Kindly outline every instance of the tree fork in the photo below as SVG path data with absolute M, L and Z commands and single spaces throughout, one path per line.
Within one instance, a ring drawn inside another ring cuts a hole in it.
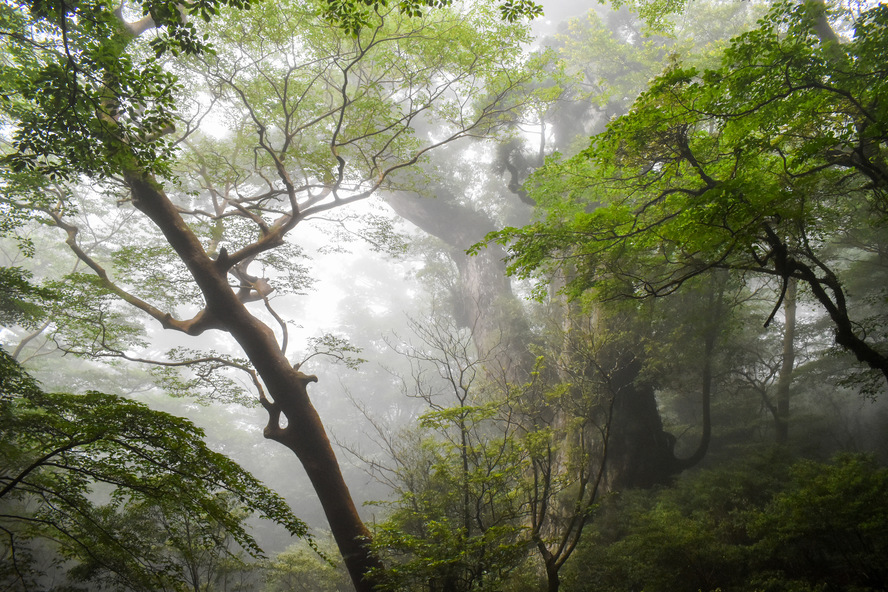
M 824 306 L 835 326 L 835 342 L 855 355 L 858 360 L 881 372 L 884 377 L 888 382 L 888 357 L 876 350 L 854 332 L 853 322 L 848 315 L 844 302 L 844 292 L 841 286 L 837 281 L 819 279 L 811 268 L 797 261 L 794 266 L 800 279 L 806 282 L 817 300 Z M 824 283 L 832 290 L 836 299 L 835 303 L 824 287 Z
M 805 282 L 810 288 L 814 296 L 827 312 L 834 325 L 835 331 L 835 342 L 853 354 L 860 361 L 881 372 L 888 382 L 888 357 L 875 349 L 854 331 L 854 324 L 848 314 L 844 289 L 834 273 L 816 258 L 813 253 L 808 252 L 807 256 L 825 273 L 825 277 L 819 278 L 812 267 L 794 258 L 786 257 L 787 248 L 768 224 L 763 224 L 768 242 L 773 252 L 778 254 L 774 262 L 775 272 L 786 282 L 793 278 Z M 833 293 L 831 298 L 827 288 Z

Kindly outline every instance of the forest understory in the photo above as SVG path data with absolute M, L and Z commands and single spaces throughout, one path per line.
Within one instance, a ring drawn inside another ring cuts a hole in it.
M 888 4 L 842 0 L 535 2 L 531 0 L 284 0 L 126 0 L 116 7 L 97 0 L 21 0 L 0 7 L 0 591 L 390 592 L 865 592 L 888 587 Z

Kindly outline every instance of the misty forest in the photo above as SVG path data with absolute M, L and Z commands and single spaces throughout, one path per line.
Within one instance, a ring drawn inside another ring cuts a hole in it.
M 0 17 L 0 591 L 818 592 L 888 590 L 888 5 L 868 0 L 463 0 L 3 0 Z

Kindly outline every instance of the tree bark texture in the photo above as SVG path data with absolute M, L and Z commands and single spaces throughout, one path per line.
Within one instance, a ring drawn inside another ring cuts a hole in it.
M 500 313 L 511 306 L 517 307 L 509 280 L 505 273 L 505 252 L 499 245 L 490 245 L 475 256 L 469 257 L 464 252 L 496 227 L 486 214 L 461 204 L 443 188 L 435 198 L 427 198 L 407 193 L 394 193 L 386 195 L 386 201 L 398 215 L 451 246 L 450 254 L 459 272 L 459 296 L 456 303 L 457 317 L 468 326 L 474 326 L 476 343 L 480 349 L 499 343 L 504 345 L 504 356 L 513 368 L 512 377 L 531 371 L 534 359 L 526 348 L 527 319 L 520 315 L 512 315 L 506 324 Z M 627 362 L 613 376 L 616 399 L 608 455 L 608 485 L 613 489 L 648 487 L 666 483 L 686 466 L 676 459 L 673 453 L 675 438 L 663 430 L 653 386 L 634 384 L 641 365 Z
M 647 488 L 667 483 L 675 474 L 678 468 L 673 454 L 674 436 L 664 431 L 653 387 L 649 385 L 635 383 L 640 369 L 640 362 L 634 360 L 622 363 L 612 377 L 615 398 L 611 425 L 608 434 L 607 482 L 609 490 L 614 491 L 636 488 Z
M 446 189 L 438 188 L 438 195 L 430 198 L 404 192 L 386 194 L 386 201 L 396 214 L 450 246 L 449 254 L 459 273 L 459 281 L 453 304 L 455 319 L 462 325 L 473 329 L 473 338 L 480 351 L 498 350 L 501 360 L 507 368 L 526 372 L 534 362 L 526 347 L 527 322 L 511 289 L 511 283 L 505 272 L 505 251 L 498 245 L 491 245 L 474 256 L 465 254 L 470 247 L 483 239 L 487 233 L 495 229 L 495 224 L 485 213 L 459 203 Z

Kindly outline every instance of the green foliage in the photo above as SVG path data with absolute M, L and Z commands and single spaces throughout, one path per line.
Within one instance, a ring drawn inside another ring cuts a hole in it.
M 114 251 L 111 255 L 117 280 L 124 285 L 138 285 L 142 287 L 144 296 L 149 296 L 158 303 L 171 308 L 178 304 L 188 304 L 199 305 L 204 303 L 199 291 L 191 280 L 187 270 L 170 246 L 166 244 L 146 244 L 138 237 L 129 237 L 133 242 Z
M 322 356 L 332 360 L 335 362 L 344 364 L 347 368 L 355 370 L 367 360 L 356 356 L 361 353 L 363 349 L 352 344 L 348 339 L 329 333 L 317 337 L 308 338 L 308 343 L 307 352 L 304 357 L 296 366 L 300 366 L 310 359 L 316 356 Z
M 524 563 L 530 543 L 523 510 L 524 478 L 528 458 L 500 399 L 489 397 L 475 380 L 475 358 L 469 353 L 467 338 L 444 333 L 439 325 L 431 329 L 417 324 L 413 327 L 425 343 L 408 354 L 420 367 L 414 368 L 420 397 L 425 399 L 430 409 L 419 417 L 418 427 L 391 444 L 396 464 L 392 480 L 399 498 L 387 504 L 391 512 L 374 530 L 373 548 L 389 564 L 380 575 L 386 590 L 450 589 L 455 590 L 502 590 L 511 575 Z M 439 385 L 428 379 L 425 370 L 432 371 L 443 379 Z
M 45 282 L 46 287 L 54 291 L 59 296 L 47 307 L 54 321 L 54 338 L 64 347 L 86 356 L 99 356 L 109 352 L 120 352 L 133 345 L 143 345 L 144 327 L 132 314 L 124 311 L 115 293 L 107 288 L 99 278 L 94 275 L 85 273 L 72 273 L 59 280 Z
M 167 172 L 173 148 L 165 137 L 176 117 L 175 94 L 178 88 L 176 77 L 157 59 L 164 55 L 193 55 L 211 52 L 207 36 L 194 24 L 192 16 L 208 23 L 224 6 L 243 11 L 251 7 L 247 0 L 199 0 L 185 4 L 164 0 L 147 0 L 115 8 L 101 2 L 87 0 L 65 3 L 26 0 L 0 6 L 0 27 L 4 57 L 0 67 L 2 90 L 0 113 L 5 122 L 12 125 L 12 152 L 3 156 L 3 164 L 14 172 L 36 171 L 54 178 L 75 178 L 79 174 L 109 175 L 138 163 L 151 172 Z M 157 33 L 146 43 L 133 43 L 143 23 Z M 141 19 L 132 24 L 125 21 L 123 14 Z
M 861 67 L 849 73 L 834 67 L 806 28 L 810 19 L 800 9 L 778 4 L 757 30 L 738 37 L 724 56 L 722 68 L 701 73 L 677 65 L 654 81 L 634 106 L 632 113 L 617 120 L 583 154 L 568 160 L 552 159 L 530 181 L 534 196 L 540 200 L 546 220 L 521 230 L 509 229 L 490 238 L 514 241 L 511 271 L 525 276 L 563 249 L 581 270 L 570 287 L 573 294 L 593 285 L 614 293 L 637 295 L 665 293 L 706 266 L 729 263 L 754 265 L 762 221 L 772 221 L 792 237 L 792 225 L 803 225 L 812 241 L 849 222 L 849 208 L 875 206 L 880 193 L 869 193 L 860 181 L 842 180 L 842 204 L 838 203 L 835 184 L 845 177 L 835 153 L 864 137 L 879 138 L 885 124 L 877 119 L 858 131 L 852 123 L 856 117 L 879 117 L 866 109 L 884 86 L 881 68 L 871 64 L 872 39 L 842 45 Z M 886 17 L 882 5 L 861 16 L 859 27 Z M 790 27 L 790 35 L 777 34 L 783 27 Z M 576 249 L 565 249 L 582 238 Z M 829 76 L 831 87 L 821 82 Z
M 7 325 L 16 324 L 27 327 L 33 327 L 37 321 L 41 320 L 45 315 L 41 302 L 50 301 L 57 296 L 52 290 L 36 286 L 31 283 L 31 273 L 18 267 L 0 267 L 0 323 Z
M 97 509 L 106 529 L 113 530 L 117 538 L 127 540 L 130 547 L 140 549 L 139 562 L 145 565 L 136 567 L 132 558 L 115 546 L 109 546 L 100 541 L 94 543 L 88 555 L 70 553 L 63 550 L 63 554 L 80 562 L 67 572 L 72 580 L 86 582 L 91 586 L 103 586 L 110 589 L 151 590 L 160 585 L 175 589 L 183 584 L 193 590 L 212 590 L 227 573 L 237 569 L 247 569 L 242 552 L 238 551 L 225 525 L 204 511 L 195 512 L 179 503 L 177 499 L 172 498 L 164 500 L 131 501 L 121 508 L 102 507 Z M 245 512 L 230 494 L 218 493 L 214 502 L 220 508 L 241 520 L 245 517 Z
M 815 584 L 824 584 L 830 589 L 864 590 L 884 588 L 888 579 L 888 509 L 884 494 L 888 485 L 888 469 L 878 466 L 872 458 L 845 454 L 837 458 L 832 466 L 806 461 L 794 466 L 790 475 L 790 486 L 774 497 L 769 506 L 754 519 L 751 530 L 759 539 L 757 551 L 765 553 L 780 565 L 787 578 Z
M 165 137 L 177 118 L 176 95 L 181 89 L 176 77 L 157 58 L 164 56 L 211 54 L 210 35 L 194 22 L 217 20 L 225 7 L 243 11 L 252 8 L 247 0 L 200 0 L 184 4 L 163 0 L 145 0 L 128 7 L 157 31 L 150 41 L 134 43 L 139 33 L 122 20 L 123 13 L 103 3 L 84 0 L 60 5 L 37 0 L 3 5 L 0 9 L 0 27 L 4 59 L 0 67 L 1 93 L 0 114 L 13 127 L 13 152 L 5 155 L 2 162 L 14 172 L 38 171 L 51 177 L 74 178 L 79 174 L 104 176 L 139 165 L 145 171 L 167 173 L 173 155 L 171 142 Z M 357 35 L 388 3 L 375 0 L 326 0 L 320 8 L 330 20 L 350 34 Z M 530 0 L 507 0 L 500 5 L 501 16 L 508 22 L 541 14 L 541 7 Z M 441 8 L 451 3 L 441 0 L 404 1 L 398 3 L 398 11 L 409 17 L 421 17 L 424 8 Z
M 181 347 L 168 350 L 165 362 L 155 362 L 150 372 L 157 385 L 170 395 L 180 397 L 196 397 L 197 402 L 203 404 L 217 403 L 242 405 L 248 407 L 256 407 L 259 403 L 259 397 L 245 385 L 249 382 L 258 392 L 264 392 L 253 365 L 246 359 L 220 353 L 214 350 L 197 350 Z M 302 359 L 293 365 L 298 368 L 312 358 L 319 356 L 343 365 L 352 370 L 358 369 L 366 360 L 357 356 L 362 351 L 345 338 L 331 334 L 325 334 L 319 337 L 307 338 L 307 351 Z
M 667 31 L 671 29 L 672 23 L 671 17 L 686 10 L 690 4 L 687 0 L 614 0 L 610 3 L 614 8 L 629 7 L 638 13 L 649 29 L 656 31 Z
M 883 493 L 888 472 L 865 456 L 841 456 L 828 464 L 805 461 L 791 463 L 785 454 L 769 452 L 719 468 L 684 476 L 675 486 L 654 492 L 626 493 L 606 504 L 574 562 L 566 567 L 565 590 L 646 590 L 657 591 L 714 590 L 751 591 L 875 590 L 884 588 L 888 574 L 885 547 L 888 537 L 884 513 L 888 510 Z
M 294 590 L 309 592 L 349 592 L 352 588 L 347 574 L 340 563 L 335 564 L 324 557 L 334 557 L 338 554 L 333 544 L 319 545 L 322 555 L 315 549 L 303 544 L 293 544 L 273 558 L 263 562 L 265 583 L 264 592 L 288 592 Z
M 883 333 L 869 334 L 870 344 L 852 336 L 842 276 L 849 251 L 833 254 L 832 247 L 860 229 L 884 227 L 886 177 L 885 142 L 888 137 L 888 121 L 880 105 L 885 89 L 885 66 L 876 58 L 888 43 L 885 5 L 872 6 L 855 16 L 854 27 L 868 33 L 839 43 L 821 35 L 816 3 L 776 3 L 756 29 L 736 37 L 722 55 L 720 67 L 704 70 L 676 63 L 652 82 L 627 115 L 613 121 L 581 154 L 571 158 L 552 157 L 528 182 L 529 191 L 539 205 L 537 222 L 523 228 L 507 228 L 487 238 L 510 246 L 510 273 L 540 279 L 536 294 L 543 296 L 550 270 L 563 268 L 569 281 L 564 291 L 573 298 L 591 290 L 600 298 L 641 298 L 672 294 L 690 279 L 717 269 L 731 269 L 739 276 L 775 277 L 783 284 L 790 275 L 806 283 L 843 334 L 842 345 L 870 349 L 870 358 L 854 349 L 861 361 L 877 359 Z M 870 257 L 865 248 L 852 253 L 857 260 Z
M 455 407 L 431 411 L 421 419 L 423 439 L 410 458 L 404 453 L 398 479 L 402 486 L 399 499 L 389 505 L 393 511 L 374 530 L 373 544 L 379 554 L 390 563 L 383 574 L 386 590 L 422 590 L 428 582 L 458 590 L 501 590 L 511 574 L 523 564 L 530 544 L 521 518 L 522 474 L 526 458 L 517 441 L 508 436 L 503 437 L 490 430 L 492 421 L 490 408 Z M 462 446 L 461 434 L 465 434 L 468 444 Z M 450 434 L 443 439 L 435 432 Z
M 441 329 L 447 324 L 440 321 L 433 325 L 413 327 L 425 344 L 409 349 L 417 393 L 408 393 L 425 400 L 430 409 L 419 417 L 418 427 L 388 445 L 397 464 L 391 471 L 398 495 L 386 520 L 378 525 L 373 542 L 391 565 L 383 574 L 388 590 L 502 590 L 536 581 L 541 572 L 527 573 L 541 565 L 534 557 L 539 551 L 547 574 L 556 574 L 568 557 L 598 502 L 604 467 L 600 452 L 605 449 L 612 397 L 610 343 L 604 332 L 591 336 L 577 327 L 570 334 L 558 333 L 562 347 L 568 344 L 570 355 L 538 357 L 529 381 L 518 385 L 483 377 L 479 370 L 485 358 L 476 356 L 466 337 Z M 490 365 L 499 363 L 492 354 Z
M 360 33 L 361 29 L 371 24 L 374 14 L 389 6 L 389 0 L 323 0 L 324 8 L 324 15 L 332 22 L 349 34 L 356 36 Z M 531 0 L 502 0 L 499 5 L 501 17 L 508 22 L 516 22 L 525 18 L 532 19 L 543 15 L 543 10 L 540 4 Z M 452 0 L 398 0 L 397 9 L 406 16 L 414 18 L 421 18 L 426 11 L 444 8 L 453 4 Z
M 50 176 L 72 177 L 80 173 L 110 173 L 118 168 L 124 155 L 117 148 L 123 141 L 145 162 L 156 162 L 159 171 L 170 156 L 169 145 L 162 141 L 139 140 L 155 134 L 172 123 L 174 78 L 156 61 L 142 61 L 124 51 L 129 37 L 112 10 L 105 3 L 88 1 L 62 5 L 39 2 L 4 4 L 0 12 L 0 27 L 5 58 L 0 77 L 4 99 L 0 104 L 0 111 L 5 122 L 13 125 L 13 152 L 4 156 L 4 164 L 15 172 L 35 170 Z M 177 13 L 174 3 L 158 4 L 157 9 L 166 8 L 166 24 L 174 22 L 169 16 Z M 170 46 L 183 47 L 189 43 L 189 37 L 172 34 Z
M 219 353 L 213 350 L 200 351 L 182 347 L 176 347 L 167 352 L 168 362 L 153 367 L 150 371 L 158 387 L 173 397 L 196 397 L 197 402 L 203 404 L 217 403 L 226 404 L 237 404 L 252 408 L 260 403 L 258 397 L 244 386 L 244 382 L 235 378 L 236 373 L 244 379 L 255 379 L 255 372 L 248 360 Z
M 399 257 L 405 255 L 411 246 L 407 236 L 398 231 L 396 221 L 389 216 L 374 214 L 366 214 L 360 216 L 348 215 L 333 221 L 336 225 L 331 235 L 331 241 L 318 249 L 322 253 L 344 253 L 350 251 L 346 245 L 360 240 L 370 247 L 371 251 L 388 255 L 392 257 Z M 349 223 L 354 221 L 359 225 L 357 230 L 350 228 Z
M 36 575 L 27 562 L 27 550 L 41 541 L 53 541 L 62 555 L 80 565 L 81 578 L 97 578 L 135 589 L 151 588 L 181 581 L 187 576 L 179 563 L 188 543 L 221 551 L 223 533 L 252 555 L 261 555 L 261 550 L 243 522 L 247 514 L 256 513 L 286 528 L 292 535 L 308 538 L 306 525 L 293 515 L 281 497 L 266 488 L 233 461 L 205 447 L 202 431 L 186 420 L 149 409 L 144 405 L 116 396 L 93 392 L 82 395 L 45 393 L 9 356 L 0 352 L 0 459 L 0 499 L 3 509 L 0 527 L 4 540 L 2 574 L 5 584 L 27 586 Z M 164 516 L 160 523 L 178 524 L 164 536 L 180 553 L 172 553 L 158 543 L 152 516 Z M 205 540 L 175 541 L 183 520 L 193 523 L 195 535 Z

